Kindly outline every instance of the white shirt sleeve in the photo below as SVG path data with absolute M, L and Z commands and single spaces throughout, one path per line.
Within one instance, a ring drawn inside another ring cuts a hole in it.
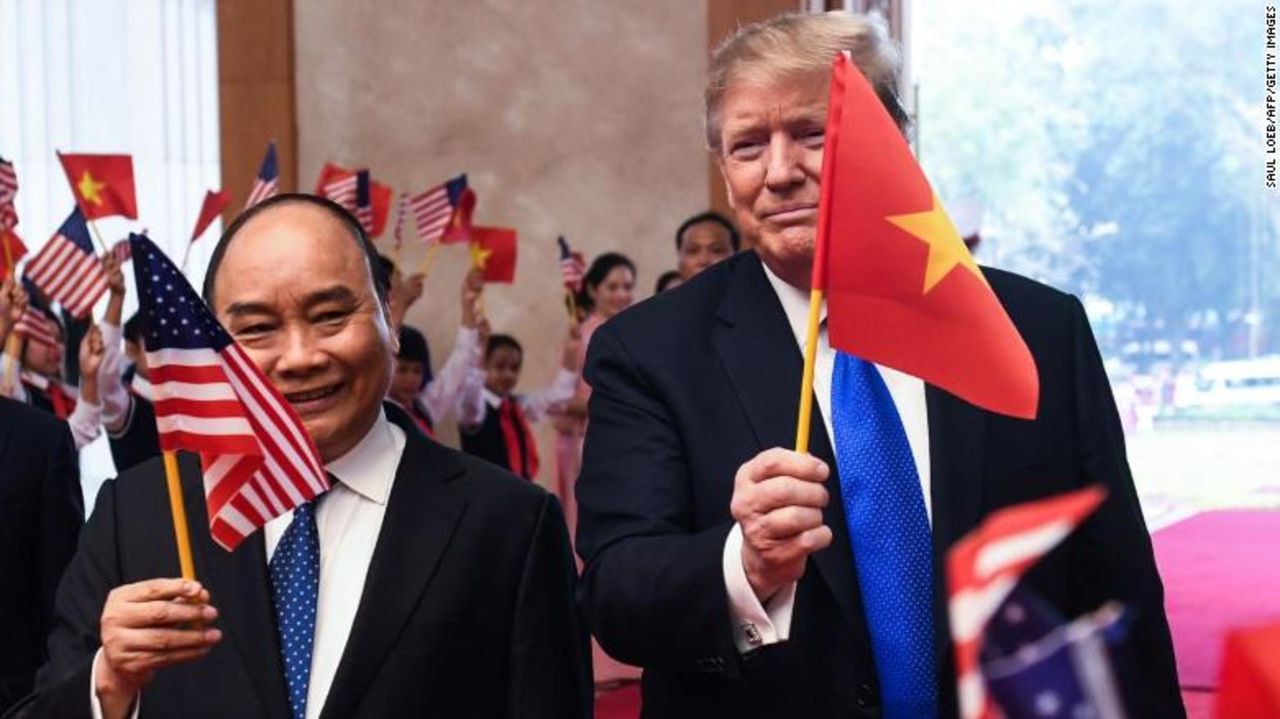
M 722 563 L 735 644 L 740 652 L 744 654 L 759 648 L 788 640 L 797 584 L 793 582 L 780 590 L 763 606 L 748 582 L 741 558 L 743 539 L 741 526 L 735 523 L 726 540 Z
M 440 422 L 457 404 L 461 393 L 468 380 L 469 370 L 478 368 L 481 363 L 481 351 L 477 329 L 461 326 L 458 330 L 454 346 L 447 360 L 435 377 L 420 393 L 419 398 L 429 414 L 433 422 Z
M 101 648 L 95 653 L 90 676 L 90 703 L 92 719 L 103 719 L 103 713 L 100 701 L 96 694 L 96 688 L 95 681 L 97 669 L 102 657 L 102 649 Z M 140 711 L 140 695 L 137 695 L 133 701 L 132 710 L 130 714 L 130 719 L 138 719 Z
M 485 414 L 485 399 L 483 390 L 485 375 L 483 370 L 476 368 L 471 368 L 460 392 L 456 406 L 459 427 L 473 429 L 482 424 Z
M 104 345 L 104 352 L 99 373 L 99 384 L 102 401 L 102 424 L 109 433 L 121 431 L 127 421 L 131 403 L 131 399 L 122 381 L 121 359 L 122 335 L 121 328 L 104 321 L 99 325 Z
M 81 397 L 77 401 L 74 409 L 67 419 L 77 451 L 81 449 L 98 437 L 102 430 L 102 404 L 90 404 Z
M 578 377 L 576 372 L 561 368 L 552 384 L 543 389 L 521 397 L 521 406 L 527 420 L 532 423 L 540 421 L 551 406 L 569 400 L 574 394 Z

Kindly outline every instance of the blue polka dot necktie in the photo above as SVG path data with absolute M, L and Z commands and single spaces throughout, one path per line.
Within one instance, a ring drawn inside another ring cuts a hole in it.
M 838 351 L 832 378 L 831 405 L 834 445 L 843 503 L 877 671 L 885 719 L 926 718 L 937 716 L 937 695 L 934 662 L 933 596 L 931 534 L 920 482 L 902 422 L 886 385 L 874 364 Z
M 305 718 L 315 628 L 320 564 L 320 546 L 315 514 L 316 499 L 296 507 L 292 520 L 276 547 L 269 564 L 269 572 L 283 667 L 293 719 Z

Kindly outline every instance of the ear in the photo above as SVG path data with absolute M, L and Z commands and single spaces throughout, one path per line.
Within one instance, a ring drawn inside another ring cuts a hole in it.
M 726 199 L 729 206 L 732 210 L 736 211 L 736 206 L 733 194 L 729 185 L 724 164 L 724 160 L 722 156 L 717 156 L 716 161 L 716 166 L 720 173 L 724 187 Z

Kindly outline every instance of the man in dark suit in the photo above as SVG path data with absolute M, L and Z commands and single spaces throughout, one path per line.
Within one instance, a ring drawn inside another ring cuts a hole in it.
M 45 639 L 52 626 L 54 594 L 58 581 L 74 551 L 84 514 L 75 447 L 67 425 L 45 412 L 6 397 L 0 397 L 0 588 L 0 682 L 0 714 L 31 691 L 36 671 L 45 659 Z M 0 288 L 0 346 L 4 345 L 27 300 L 19 287 L 8 279 Z
M 947 548 L 996 509 L 1100 482 L 1110 495 L 1099 511 L 1028 576 L 1029 584 L 1058 609 L 1073 616 L 1117 598 L 1135 612 L 1128 649 L 1139 659 L 1122 678 L 1134 717 L 1175 717 L 1183 715 L 1159 578 L 1124 453 L 1123 439 L 1100 357 L 1081 305 L 1075 298 L 1006 272 L 984 272 L 1030 349 L 1040 372 L 1039 416 L 1032 422 L 991 414 L 903 373 L 864 363 L 887 406 L 851 418 L 868 425 L 893 421 L 901 450 L 893 467 L 876 465 L 859 478 L 907 477 L 895 490 L 914 501 L 871 505 L 873 524 L 913 512 L 920 518 L 918 535 L 886 536 L 851 520 L 844 509 L 851 497 L 867 507 L 860 485 L 841 481 L 842 470 L 857 455 L 883 453 L 888 440 L 865 445 L 866 452 L 832 451 L 851 415 L 832 412 L 843 361 L 820 333 L 810 456 L 780 448 L 793 447 L 821 173 L 830 59 L 845 49 L 887 104 L 892 102 L 893 62 L 881 27 L 855 15 L 793 15 L 741 30 L 714 55 L 707 95 L 708 142 L 718 158 L 738 224 L 756 250 L 719 262 L 683 286 L 623 313 L 595 333 L 584 373 L 593 390 L 580 479 L 577 548 L 585 563 L 579 598 L 604 649 L 620 660 L 643 666 L 644 717 L 915 717 L 957 715 L 942 564 Z M 854 561 L 854 548 L 883 542 L 897 552 L 920 547 L 923 592 L 887 597 L 889 609 L 920 618 L 925 641 L 912 642 L 905 619 L 874 620 L 868 590 L 893 561 L 865 567 Z M 902 687 L 902 665 L 882 666 L 881 656 L 897 661 L 908 652 L 920 679 Z
M 584 717 L 590 713 L 591 687 L 587 645 L 573 598 L 574 572 L 563 518 L 556 500 L 536 487 L 389 422 L 383 406 L 395 351 L 385 294 L 373 279 L 374 250 L 355 219 L 332 202 L 311 196 L 281 195 L 257 205 L 232 224 L 212 257 L 204 297 L 228 331 L 299 414 L 331 477 L 332 489 L 251 535 L 233 553 L 222 550 L 210 538 L 199 461 L 180 454 L 183 497 L 190 523 L 198 583 L 168 578 L 179 574 L 160 459 L 150 460 L 103 486 L 79 549 L 59 589 L 50 661 L 40 672 L 35 693 L 16 716 L 102 716 L 315 717 L 458 716 L 497 717 Z

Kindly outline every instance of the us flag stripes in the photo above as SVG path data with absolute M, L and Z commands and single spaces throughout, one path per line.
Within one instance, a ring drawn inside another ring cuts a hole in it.
M 13 164 L 10 162 L 0 157 L 0 205 L 7 205 L 12 203 L 18 189 L 18 184 Z
M 245 207 L 247 209 L 277 194 L 279 190 L 279 178 L 276 146 L 274 140 L 269 144 L 253 186 L 249 194 Z
M 998 715 L 986 690 L 979 663 L 985 630 L 989 621 L 1013 590 L 1024 573 L 1068 536 L 1080 522 L 1097 508 L 1106 496 L 1106 491 L 1097 485 L 1066 494 L 1006 508 L 992 514 L 976 529 L 954 544 L 947 556 L 948 610 L 954 647 L 959 707 L 962 719 L 992 719 Z
M 51 347 L 58 345 L 59 325 L 38 308 L 28 305 L 13 327 L 13 333 L 27 338 L 31 341 Z
M 134 270 L 143 322 L 144 342 L 151 371 L 160 445 L 166 451 L 185 450 L 201 454 L 211 538 L 229 551 L 272 518 L 284 514 L 328 489 L 328 480 L 314 444 L 294 410 L 226 332 L 174 264 L 145 236 L 131 235 Z
M 107 289 L 106 275 L 99 260 L 95 255 L 88 228 L 81 211 L 77 206 L 57 232 L 29 262 L 25 273 L 48 297 L 59 302 L 68 312 L 81 319 L 88 315 L 93 306 Z
M 354 174 L 333 181 L 325 185 L 323 190 L 325 197 L 342 207 L 349 212 L 355 213 L 358 176 Z
M 411 198 L 409 202 L 414 215 L 419 240 L 429 245 L 439 241 L 453 218 L 455 212 L 468 188 L 467 177 L 463 174 Z
M 354 214 L 367 235 L 372 235 L 374 221 L 371 195 L 370 176 L 368 170 L 359 170 L 356 175 L 356 186 Z

